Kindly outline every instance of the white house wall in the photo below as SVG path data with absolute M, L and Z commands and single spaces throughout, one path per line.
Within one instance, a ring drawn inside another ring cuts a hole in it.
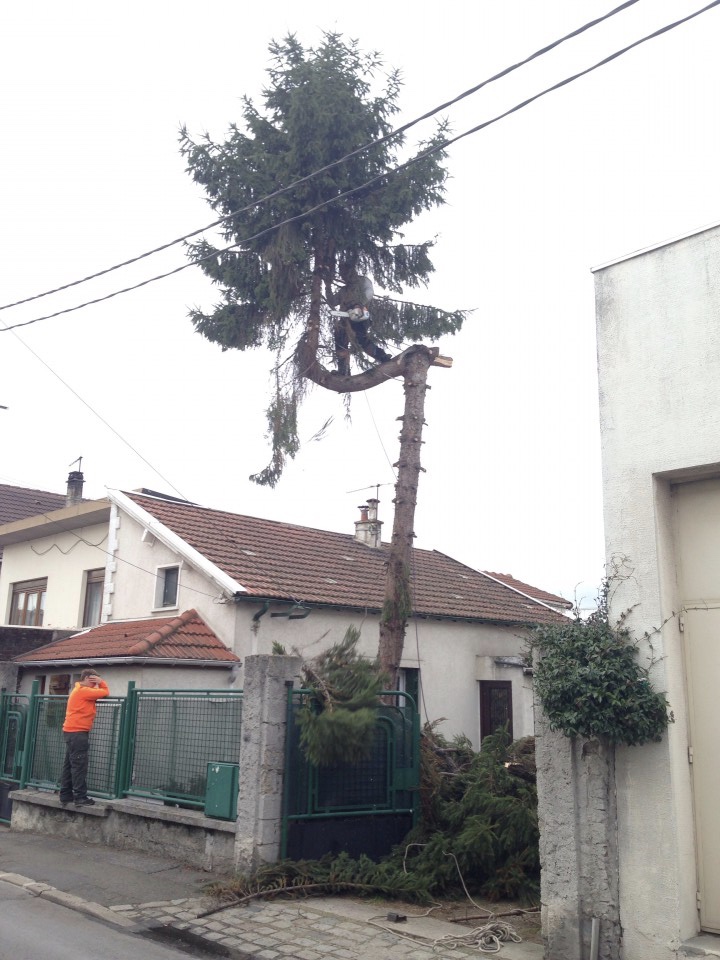
M 8 623 L 12 598 L 12 587 L 14 583 L 47 577 L 48 583 L 43 628 L 64 630 L 77 629 L 82 623 L 86 571 L 105 567 L 107 556 L 108 529 L 106 523 L 80 528 L 76 534 L 71 531 L 58 533 L 32 541 L 9 544 L 4 547 L 2 566 L 0 570 L 0 597 L 2 601 L 2 623 Z
M 621 578 L 613 587 L 613 612 L 630 611 L 627 624 L 641 640 L 641 662 L 652 656 L 651 678 L 656 688 L 666 691 L 676 718 L 662 743 L 618 751 L 617 764 L 621 915 L 626 960 L 663 960 L 675 957 L 677 944 L 698 930 L 692 806 L 687 748 L 686 699 L 672 528 L 671 482 L 720 474 L 720 228 L 716 227 L 597 270 L 596 275 L 598 353 L 606 549 L 611 569 L 617 568 Z
M 170 617 L 194 608 L 213 631 L 226 642 L 231 649 L 234 640 L 235 614 L 234 606 L 206 576 L 196 570 L 160 541 L 153 538 L 143 538 L 144 528 L 124 512 L 118 516 L 117 508 L 112 506 L 111 525 L 114 529 L 114 557 L 111 586 L 112 590 L 106 608 L 107 619 L 118 620 L 166 616 Z M 158 567 L 180 564 L 180 569 L 177 606 L 165 608 L 155 606 Z
M 237 689 L 229 681 L 232 676 L 232 671 L 226 668 L 168 667 L 140 664 L 142 665 L 115 665 L 98 671 L 107 683 L 112 697 L 126 697 L 129 682 L 133 681 L 137 689 L 205 690 L 209 689 L 228 690 Z M 42 676 L 48 677 L 45 690 L 49 690 L 49 678 L 56 675 L 69 674 L 79 674 L 81 669 L 80 665 L 72 667 L 34 668 L 25 668 L 18 693 L 30 694 L 33 680 Z

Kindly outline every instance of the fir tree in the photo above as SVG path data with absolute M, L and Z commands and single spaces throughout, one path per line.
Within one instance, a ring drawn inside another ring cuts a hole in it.
M 401 229 L 422 212 L 442 204 L 446 177 L 442 150 L 443 125 L 407 159 L 414 161 L 399 172 L 390 172 L 405 157 L 403 136 L 395 135 L 365 151 L 359 148 L 390 135 L 401 84 L 398 71 L 390 72 L 378 94 L 372 88 L 382 64 L 377 53 L 364 54 L 355 42 L 327 32 L 317 49 L 303 47 L 293 35 L 270 45 L 271 63 L 261 109 L 244 97 L 241 126 L 232 125 L 225 141 L 193 140 L 183 128 L 180 147 L 193 179 L 205 189 L 212 207 L 223 220 L 224 250 L 204 240 L 190 246 L 190 253 L 221 291 L 221 299 L 210 313 L 195 309 L 190 315 L 197 332 L 223 347 L 244 350 L 263 346 L 275 351 L 272 398 L 266 412 L 272 452 L 269 464 L 251 479 L 274 487 L 286 463 L 299 449 L 298 410 L 309 381 L 341 394 L 373 388 L 393 377 L 405 378 L 406 402 L 396 495 L 396 513 L 381 631 L 380 656 L 394 683 L 409 612 L 409 574 L 427 371 L 439 352 L 421 342 L 458 331 L 466 314 L 394 299 L 406 289 L 425 285 L 432 273 L 431 242 L 404 244 Z M 389 295 L 372 301 L 372 343 L 370 349 L 348 328 L 343 351 L 353 356 L 358 371 L 350 374 L 349 357 L 339 356 L 338 320 L 330 311 L 338 301 L 342 266 L 368 278 Z M 333 167 L 334 163 L 354 151 L 359 152 Z M 271 193 L 277 194 L 267 202 L 257 202 Z M 301 181 L 286 193 L 277 191 Z

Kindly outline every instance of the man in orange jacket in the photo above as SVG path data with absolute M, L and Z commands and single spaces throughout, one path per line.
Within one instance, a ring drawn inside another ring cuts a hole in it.
M 66 752 L 61 776 L 59 798 L 63 806 L 74 800 L 76 808 L 94 804 L 94 800 L 87 795 L 87 777 L 89 753 L 89 736 L 96 714 L 97 700 L 109 696 L 109 687 L 91 668 L 82 671 L 80 678 L 68 698 L 65 720 L 63 726 L 63 736 L 66 746 Z

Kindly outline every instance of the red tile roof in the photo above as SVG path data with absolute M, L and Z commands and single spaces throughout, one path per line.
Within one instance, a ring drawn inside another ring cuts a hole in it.
M 14 660 L 19 663 L 33 663 L 54 661 L 83 660 L 95 662 L 99 659 L 128 658 L 167 660 L 238 662 L 239 658 L 227 648 L 198 615 L 193 608 L 174 618 L 157 618 L 127 621 L 113 621 L 38 648 Z
M 157 499 L 136 493 L 126 493 L 128 497 L 246 589 L 240 598 L 266 599 L 376 611 L 383 606 L 388 544 L 376 549 L 359 542 L 350 535 L 220 511 L 189 504 Z M 566 622 L 562 615 L 440 552 L 415 549 L 411 574 L 414 612 L 420 616 L 522 624 Z
M 487 571 L 487 575 L 499 580 L 519 591 L 528 595 L 533 598 L 557 607 L 562 607 L 569 610 L 573 607 L 572 602 L 560 596 L 550 593 L 518 580 L 511 575 Z

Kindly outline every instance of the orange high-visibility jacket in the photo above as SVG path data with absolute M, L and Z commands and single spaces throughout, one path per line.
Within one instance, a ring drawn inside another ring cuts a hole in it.
M 77 732 L 90 731 L 96 714 L 96 701 L 109 695 L 109 689 L 105 681 L 100 681 L 98 688 L 83 686 L 78 682 L 69 696 L 67 704 L 65 720 L 63 726 L 63 732 Z

